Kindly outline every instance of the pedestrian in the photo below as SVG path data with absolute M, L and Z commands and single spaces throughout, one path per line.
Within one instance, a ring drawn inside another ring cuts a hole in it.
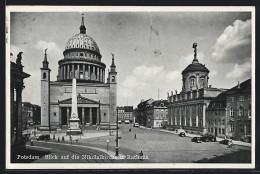
M 143 160 L 143 152 L 142 151 L 137 155 L 139 155 L 139 159 L 142 160 Z
M 136 132 L 134 138 L 135 140 L 136 138 Z
M 151 126 L 151 130 L 152 132 L 152 128 Z

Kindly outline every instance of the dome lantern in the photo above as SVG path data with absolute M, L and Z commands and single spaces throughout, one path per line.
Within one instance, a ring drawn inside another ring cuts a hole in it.
M 84 24 L 84 14 L 82 14 L 82 19 L 80 29 L 80 33 L 82 34 L 86 34 L 86 28 Z

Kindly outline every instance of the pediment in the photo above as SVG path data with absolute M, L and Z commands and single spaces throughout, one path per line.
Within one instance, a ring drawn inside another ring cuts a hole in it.
M 94 100 L 92 100 L 88 98 L 84 97 L 79 94 L 77 97 L 77 104 L 99 104 L 99 102 Z M 72 98 L 70 98 L 63 100 L 59 101 L 59 104 L 72 104 Z

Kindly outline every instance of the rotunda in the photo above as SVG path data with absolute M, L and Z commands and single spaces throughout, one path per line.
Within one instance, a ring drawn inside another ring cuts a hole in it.
M 203 88 L 207 88 L 208 86 L 208 79 L 209 79 L 208 75 L 210 71 L 206 68 L 206 66 L 200 63 L 199 62 L 197 58 L 197 43 L 195 43 L 193 44 L 194 52 L 194 58 L 192 64 L 189 64 L 182 72 L 182 77 L 183 85 L 182 90 L 183 92 L 198 89 Z

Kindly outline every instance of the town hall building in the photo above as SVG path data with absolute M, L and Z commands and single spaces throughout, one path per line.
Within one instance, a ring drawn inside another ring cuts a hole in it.
M 114 61 L 114 56 L 112 53 L 112 63 L 108 72 L 107 82 L 105 82 L 105 71 L 106 65 L 101 61 L 102 59 L 98 45 L 92 38 L 86 34 L 86 28 L 84 24 L 84 17 L 82 17 L 80 29 L 80 33 L 73 36 L 68 40 L 63 53 L 64 57 L 63 59 L 59 60 L 58 65 L 59 65 L 57 79 L 56 81 L 50 81 L 51 70 L 48 63 L 46 49 L 42 68 L 41 69 L 41 126 L 53 126 L 68 125 L 71 114 L 72 96 L 72 79 L 76 77 L 77 89 L 77 97 L 78 115 L 80 120 L 80 124 L 85 126 L 104 124 L 106 125 L 111 124 L 115 125 L 116 121 L 117 93 L 117 76 L 116 67 Z

